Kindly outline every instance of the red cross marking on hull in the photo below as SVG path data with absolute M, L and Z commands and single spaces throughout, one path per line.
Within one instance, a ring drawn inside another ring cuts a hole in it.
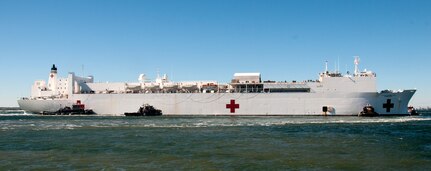
M 231 100 L 230 103 L 231 104 L 226 104 L 226 108 L 229 109 L 230 109 L 230 113 L 235 113 L 235 109 L 239 109 L 239 104 L 235 104 L 235 100 Z

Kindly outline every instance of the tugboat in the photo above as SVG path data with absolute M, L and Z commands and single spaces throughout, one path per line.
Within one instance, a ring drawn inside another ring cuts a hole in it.
M 73 104 L 72 107 L 66 106 L 65 107 L 58 110 L 59 111 L 51 112 L 42 112 L 42 115 L 89 115 L 96 114 L 93 110 L 89 109 L 85 109 L 85 105 L 80 103 L 82 102 L 79 100 L 77 100 L 76 104 Z
M 137 112 L 129 113 L 124 113 L 125 116 L 158 116 L 162 115 L 162 111 L 158 109 L 157 109 L 152 106 L 148 104 L 143 104 L 145 105 L 141 106 Z
M 416 109 L 412 106 L 409 106 L 408 109 L 408 113 L 411 115 L 419 115 L 419 114 Z
M 359 116 L 365 116 L 369 117 L 378 116 L 379 114 L 375 112 L 374 107 L 369 104 L 368 104 L 363 108 L 363 112 L 362 110 L 358 115 Z

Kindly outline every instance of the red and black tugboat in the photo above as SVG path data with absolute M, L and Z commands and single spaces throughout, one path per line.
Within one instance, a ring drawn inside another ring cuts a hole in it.
M 65 107 L 58 110 L 59 111 L 51 112 L 42 112 L 43 115 L 89 115 L 96 114 L 93 110 L 89 109 L 85 109 L 85 105 L 81 103 L 80 99 L 79 101 L 78 99 L 76 103 L 71 106 L 73 107 L 65 106 Z
M 369 105 L 367 105 L 362 109 L 364 110 L 360 112 L 358 116 L 364 116 L 371 117 L 380 115 L 376 112 L 375 113 L 374 107 L 368 104 Z
M 162 111 L 158 109 L 157 109 L 152 106 L 148 104 L 143 104 L 145 105 L 141 106 L 137 112 L 129 113 L 124 113 L 125 116 L 160 116 L 162 115 Z
M 408 113 L 411 115 L 419 115 L 419 114 L 416 109 L 412 106 L 409 106 L 408 109 Z

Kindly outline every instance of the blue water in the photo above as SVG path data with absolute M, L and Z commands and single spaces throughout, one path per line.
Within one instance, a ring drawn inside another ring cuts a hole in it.
M 381 117 L 368 118 L 354 117 L 213 117 L 113 117 L 87 116 L 47 116 L 16 114 L 0 115 L 0 170 L 195 170 L 334 170 L 431 170 L 431 116 Z

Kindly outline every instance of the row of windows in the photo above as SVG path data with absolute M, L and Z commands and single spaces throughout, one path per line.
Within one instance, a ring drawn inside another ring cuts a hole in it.
M 58 84 L 60 87 L 62 85 L 67 86 L 67 82 L 63 84 L 60 82 Z

